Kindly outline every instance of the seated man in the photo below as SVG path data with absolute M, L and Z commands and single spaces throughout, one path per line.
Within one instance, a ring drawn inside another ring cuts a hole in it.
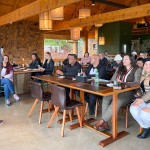
M 68 64 L 64 66 L 65 67 L 60 70 L 56 70 L 56 74 L 59 75 L 73 77 L 75 77 L 78 73 L 79 72 L 81 71 L 81 66 L 77 61 L 77 55 L 75 54 L 70 54 L 69 57 L 69 63 Z M 70 91 L 70 89 L 68 88 L 66 88 L 66 95 L 67 99 L 70 99 L 69 95 Z
M 139 57 L 136 61 L 136 65 L 140 68 L 143 69 L 144 63 L 145 62 L 143 58 Z
M 86 75 L 91 77 L 94 76 L 95 76 L 96 72 L 97 70 L 99 74 L 99 78 L 104 79 L 106 78 L 106 68 L 103 64 L 103 66 L 100 65 L 99 59 L 99 55 L 96 55 L 96 54 L 92 56 L 91 59 L 91 66 L 90 64 L 85 72 Z M 89 108 L 89 114 L 92 115 L 93 115 L 95 111 L 95 107 L 97 96 L 93 94 L 91 94 L 85 93 L 85 100 L 89 105 L 88 104 Z M 79 91 L 76 91 L 76 93 L 79 97 Z

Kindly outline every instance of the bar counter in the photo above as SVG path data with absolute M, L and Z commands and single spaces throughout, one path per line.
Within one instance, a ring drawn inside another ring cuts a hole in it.
M 31 80 L 31 73 L 36 72 L 43 72 L 39 69 L 15 69 L 14 72 L 14 82 L 15 90 L 16 94 L 26 94 L 30 93 L 30 83 L 29 83 Z

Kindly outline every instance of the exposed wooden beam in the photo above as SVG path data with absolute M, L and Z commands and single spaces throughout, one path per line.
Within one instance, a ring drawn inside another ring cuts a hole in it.
M 105 5 L 106 6 L 100 5 L 99 4 L 99 8 L 96 14 L 96 15 L 102 13 L 105 9 L 107 6 Z M 90 32 L 91 28 L 92 30 L 93 25 L 89 26 L 87 26 L 85 30 L 89 32 Z
M 16 9 L 18 4 L 19 0 L 16 0 L 14 4 L 13 11 Z
M 133 7 L 120 10 L 113 11 L 106 13 L 96 15 L 81 19 L 76 19 L 69 21 L 63 22 L 56 24 L 55 25 L 53 29 L 55 31 L 64 30 L 72 28 L 85 26 L 98 24 L 99 23 L 101 24 L 113 22 L 132 19 L 137 18 L 143 17 L 146 16 L 150 16 L 150 4 L 144 4 L 146 5 L 142 5 Z
M 28 18 L 39 14 L 42 12 L 57 8 L 63 6 L 64 6 L 77 2 L 82 1 L 80 0 L 38 0 L 30 4 L 16 10 L 12 12 L 0 17 L 0 26 L 7 24 L 11 22 L 14 22 Z
M 53 39 L 57 39 L 70 40 L 70 35 L 65 35 L 51 34 L 44 34 L 44 38 Z
M 95 0 L 93 1 L 97 2 L 107 5 L 119 8 L 126 8 L 129 7 L 121 4 L 110 1 L 104 0 Z
M 13 5 L 0 2 L 0 6 L 1 5 L 8 7 L 13 7 Z
M 145 17 L 143 17 L 144 21 L 147 23 L 149 23 L 148 19 Z M 137 0 L 137 4 L 140 5 L 141 5 L 140 1 L 138 0 Z

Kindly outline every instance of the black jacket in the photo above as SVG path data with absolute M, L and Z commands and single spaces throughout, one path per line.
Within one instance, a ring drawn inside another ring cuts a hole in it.
M 96 68 L 98 69 L 99 74 L 99 78 L 102 79 L 107 79 L 106 74 L 106 68 L 107 67 L 103 66 L 98 65 Z M 90 72 L 93 67 L 94 69 L 93 65 L 89 65 L 85 72 L 86 75 L 90 77 L 94 76 L 96 75 L 90 75 Z
M 72 66 L 69 64 L 65 65 L 64 68 L 61 69 L 61 70 L 64 74 L 66 76 L 76 76 L 78 73 L 79 72 L 81 71 L 81 65 L 77 62 Z
M 65 59 L 63 62 L 64 65 L 68 65 L 69 63 L 69 59 Z
M 48 60 L 46 59 L 43 65 L 43 68 L 46 70 L 42 73 L 45 75 L 52 75 L 54 68 L 54 61 L 51 59 L 48 64 Z
M 40 59 L 36 59 L 34 62 L 33 60 L 29 66 L 30 69 L 38 69 L 38 65 L 42 66 L 41 65 L 41 63 Z
M 108 63 L 108 61 L 106 57 L 102 58 L 104 59 L 100 59 L 100 66 L 105 66 L 106 67 Z

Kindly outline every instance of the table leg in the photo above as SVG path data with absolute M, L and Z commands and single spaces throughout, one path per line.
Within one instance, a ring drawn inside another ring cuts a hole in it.
M 119 133 L 118 132 L 118 122 L 117 124 L 118 116 L 117 108 L 118 102 L 118 94 L 116 93 L 114 94 L 113 95 L 113 99 L 112 104 L 113 102 L 112 115 L 112 136 L 102 141 L 100 141 L 99 145 L 103 147 L 104 147 L 121 138 L 129 134 L 127 133 L 129 132 L 123 131 Z

